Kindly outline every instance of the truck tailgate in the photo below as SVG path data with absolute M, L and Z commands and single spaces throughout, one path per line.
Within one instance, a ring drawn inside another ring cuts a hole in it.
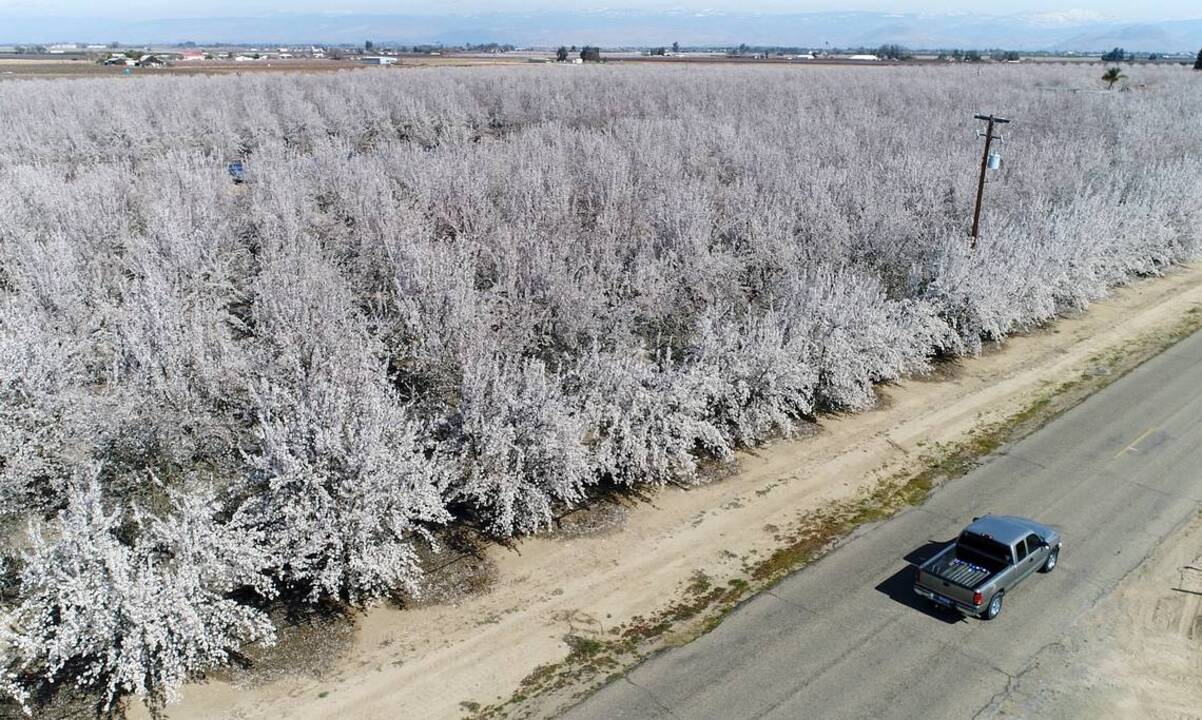
M 994 571 L 958 557 L 953 543 L 919 567 L 916 582 L 916 590 L 923 589 L 929 593 L 928 597 L 942 604 L 946 604 L 946 600 L 968 607 L 974 607 L 974 590 L 988 582 L 994 576 Z

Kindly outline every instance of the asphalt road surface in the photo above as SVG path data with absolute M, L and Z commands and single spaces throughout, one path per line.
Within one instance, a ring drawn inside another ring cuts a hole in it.
M 945 484 L 922 506 L 860 532 L 840 548 L 744 605 L 711 633 L 686 646 L 658 654 L 566 714 L 568 720 L 675 719 L 956 718 L 990 717 L 1016 678 L 1039 672 L 1041 651 L 1074 634 L 1074 625 L 1167 537 L 1202 508 L 1202 332 L 1176 345 L 966 476 Z M 1065 544 L 1055 572 L 1032 575 L 1007 597 L 1002 615 L 991 623 L 934 610 L 912 593 L 912 563 L 927 558 L 975 516 L 987 513 L 1026 515 L 1061 531 Z

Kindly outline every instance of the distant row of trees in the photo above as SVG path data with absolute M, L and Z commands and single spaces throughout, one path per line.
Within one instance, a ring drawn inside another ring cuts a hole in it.
M 558 62 L 567 62 L 571 56 L 577 54 L 580 59 L 586 62 L 602 62 L 601 49 L 595 46 L 585 46 L 578 51 L 576 46 L 574 45 L 569 48 L 565 46 L 558 47 L 556 58 Z
M 1170 60 L 1172 58 L 1167 58 L 1162 54 L 1153 52 L 1146 55 L 1141 55 L 1133 52 L 1129 52 L 1120 47 L 1116 47 L 1100 56 L 1102 61 L 1115 63 L 1122 62 L 1134 62 L 1140 60 L 1145 60 L 1151 62 L 1156 62 Z
M 493 42 L 476 44 L 468 43 L 453 46 L 435 45 L 391 46 L 383 47 L 377 46 L 372 40 L 364 41 L 363 50 L 368 53 L 381 50 L 392 50 L 398 52 L 409 52 L 421 54 L 426 54 L 434 52 L 453 51 L 476 52 L 487 52 L 496 53 L 513 51 L 517 47 L 513 45 Z
M 896 60 L 908 60 L 914 56 L 905 48 L 896 44 L 887 44 L 879 47 L 875 54 L 881 59 Z
M 983 54 L 977 50 L 968 50 L 954 49 L 949 51 L 940 52 L 938 56 L 938 60 L 949 60 L 957 62 L 981 62 L 984 58 Z
M 648 54 L 652 56 L 668 56 L 669 48 L 665 46 L 659 46 L 661 47 L 652 48 Z M 673 42 L 670 49 L 671 53 L 675 55 L 680 52 L 680 46 L 678 42 Z
M 875 48 L 839 48 L 826 50 L 826 54 L 843 54 L 848 53 L 873 54 L 884 60 L 912 60 L 915 55 L 914 51 L 899 44 L 885 44 Z M 818 52 L 807 48 L 795 47 L 762 47 L 743 44 L 728 51 L 729 55 L 758 55 L 762 56 L 800 54 Z M 982 62 L 987 55 L 979 50 L 952 49 L 941 51 L 937 54 L 938 59 L 960 62 Z M 1018 51 L 993 50 L 987 56 L 995 61 L 1016 61 L 1022 58 Z M 651 54 L 662 54 L 657 47 Z
M 1015 62 L 1021 60 L 1022 56 L 1020 52 L 1012 50 L 995 50 L 989 51 L 954 49 L 939 52 L 937 58 L 941 60 L 960 62 L 981 62 L 988 58 L 996 62 Z M 728 48 L 727 53 L 733 56 L 744 56 L 748 55 L 761 56 L 801 54 L 812 52 L 809 48 L 777 46 L 754 46 L 743 43 L 736 47 Z M 912 51 L 898 44 L 884 44 L 873 50 L 865 48 L 855 48 L 827 50 L 835 54 L 847 52 L 871 53 L 882 59 L 889 60 L 910 60 L 915 56 Z M 1141 58 L 1151 62 L 1156 62 L 1165 59 L 1163 55 L 1156 53 L 1138 55 L 1117 47 L 1100 56 L 1104 62 L 1130 62 Z M 648 53 L 652 56 L 666 56 L 669 48 L 661 46 L 650 49 Z M 1202 69 L 1202 51 L 1200 51 L 1198 60 L 1195 64 L 1195 69 Z M 680 48 L 679 43 L 672 43 L 672 53 L 678 53 Z

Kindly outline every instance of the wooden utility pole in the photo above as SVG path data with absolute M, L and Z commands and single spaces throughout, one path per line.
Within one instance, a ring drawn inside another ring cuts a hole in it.
M 979 226 L 982 207 L 984 187 L 992 140 L 1001 139 L 993 134 L 995 124 L 1004 124 L 1010 121 L 1007 119 L 990 115 L 978 115 L 973 116 L 978 120 L 987 120 L 986 132 L 984 133 L 985 143 L 981 162 L 978 189 L 975 206 L 971 236 L 972 240 L 971 246 L 975 250 L 979 236 Z

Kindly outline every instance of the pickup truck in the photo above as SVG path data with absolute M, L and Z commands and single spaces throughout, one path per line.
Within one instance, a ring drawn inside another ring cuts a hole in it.
M 988 620 L 996 618 L 1001 611 L 1005 595 L 1035 571 L 1050 572 L 1056 567 L 1062 544 L 1060 535 L 1052 529 L 1022 517 L 986 515 L 973 520 L 957 539 L 932 557 L 916 567 L 914 592 L 935 604 Z

